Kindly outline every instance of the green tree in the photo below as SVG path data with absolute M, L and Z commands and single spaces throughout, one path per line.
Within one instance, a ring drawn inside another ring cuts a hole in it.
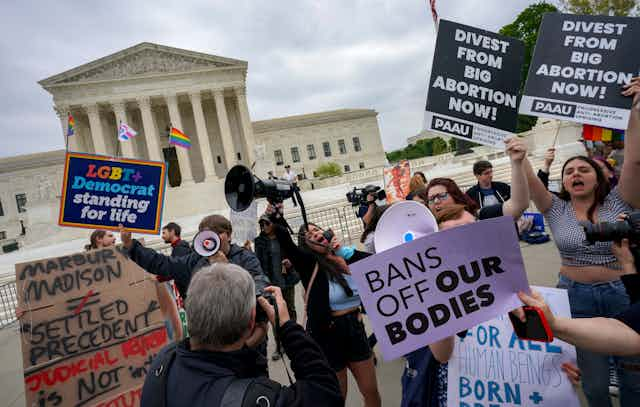
M 457 145 L 457 143 L 456 138 L 450 138 L 448 143 L 449 145 L 449 151 L 451 152 L 456 151 Z
M 560 7 L 565 11 L 576 14 L 599 15 L 632 16 L 636 16 L 640 12 L 640 8 L 638 0 L 559 0 Z
M 431 140 L 433 140 L 433 155 L 439 155 L 447 152 L 448 148 L 448 145 L 446 141 L 440 137 L 437 137 Z
M 324 163 L 318 166 L 315 172 L 317 177 L 325 178 L 342 175 L 342 168 L 338 163 L 334 162 L 327 162 L 329 163 Z
M 499 32 L 500 34 L 514 38 L 518 38 L 524 42 L 524 60 L 521 77 L 520 88 L 520 94 L 523 92 L 527 77 L 531 60 L 537 39 L 540 25 L 544 14 L 550 12 L 558 12 L 558 9 L 552 4 L 541 2 L 530 6 L 521 12 L 513 22 L 503 27 Z M 531 116 L 519 115 L 517 125 L 517 132 L 521 132 L 529 130 L 535 125 L 537 118 Z

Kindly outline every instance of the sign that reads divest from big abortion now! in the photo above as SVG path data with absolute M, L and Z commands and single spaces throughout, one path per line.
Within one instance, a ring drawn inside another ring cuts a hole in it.
M 391 360 L 486 321 L 521 306 L 516 292 L 528 290 L 528 283 L 513 221 L 509 216 L 483 221 L 432 234 L 364 259 L 350 266 L 351 273 L 357 284 L 359 293 L 380 343 L 385 360 Z
M 619 129 L 626 129 L 631 107 L 631 98 L 621 95 L 622 85 L 629 83 L 632 78 L 640 74 L 640 19 L 627 17 L 592 16 L 549 13 L 544 15 L 529 71 L 520 109 L 520 113 Z
M 67 153 L 59 219 L 60 226 L 68 226 L 117 230 L 120 223 L 133 232 L 157 234 L 160 228 L 165 186 L 166 163 L 128 159 L 118 159 L 101 156 L 76 153 Z
M 441 19 L 439 26 L 429 85 L 424 127 L 428 130 L 444 133 L 450 136 L 500 148 L 504 147 L 503 140 L 511 135 L 516 129 L 518 95 L 524 50 L 522 41 L 491 32 Z

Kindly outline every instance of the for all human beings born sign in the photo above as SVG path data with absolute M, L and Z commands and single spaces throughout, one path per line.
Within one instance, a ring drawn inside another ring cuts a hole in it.
M 447 405 L 464 407 L 483 406 L 531 406 L 578 407 L 580 403 L 574 388 L 561 368 L 564 363 L 576 364 L 576 350 L 573 346 L 557 339 L 550 343 L 545 343 L 521 340 L 515 335 L 508 316 L 503 315 L 499 317 L 476 326 L 469 330 L 465 338 L 455 338 L 455 348 L 452 358 L 448 364 Z M 571 317 L 570 309 L 566 290 L 541 287 L 533 287 L 542 294 L 556 316 Z
M 20 318 L 20 327 L 25 386 L 26 406 L 139 406 L 142 384 L 153 358 L 168 341 L 155 289 L 155 280 L 145 279 L 145 272 L 132 261 L 121 254 L 116 247 L 30 262 L 16 265 L 16 283 L 19 309 L 23 312 Z
M 639 18 L 577 15 L 548 13 L 543 18 L 520 107 L 520 113 L 564 120 L 610 128 L 626 129 L 631 107 L 631 98 L 621 95 L 622 86 L 640 73 L 640 22 Z
M 60 226 L 68 226 L 117 230 L 120 223 L 133 232 L 156 234 L 160 231 L 164 195 L 166 163 L 128 159 L 118 159 L 102 156 L 67 152 L 60 209 L 59 222 Z
M 380 344 L 385 360 L 391 360 L 507 312 L 521 305 L 516 292 L 528 290 L 528 283 L 512 217 L 500 217 L 435 233 L 382 252 L 350 265 L 351 274 L 357 284 L 359 293 Z
M 518 95 L 524 51 L 524 46 L 522 41 L 491 32 L 445 20 L 440 20 L 428 92 L 424 127 L 428 130 L 439 132 L 458 138 L 500 148 L 504 146 L 503 140 L 511 135 L 516 130 Z

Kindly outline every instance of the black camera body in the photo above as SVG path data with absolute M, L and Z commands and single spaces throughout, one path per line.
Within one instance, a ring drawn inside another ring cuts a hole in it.
M 587 241 L 591 243 L 599 241 L 605 242 L 608 241 L 620 241 L 623 239 L 628 239 L 632 244 L 636 244 L 640 243 L 640 211 L 635 211 L 630 213 L 629 213 L 623 221 L 598 223 L 594 224 L 590 223 L 583 225 Z
M 629 239 L 629 247 L 634 259 L 636 269 L 640 270 L 640 211 L 633 211 L 627 215 L 623 221 L 611 222 L 605 222 L 594 224 L 588 223 L 583 225 L 587 241 L 591 243 L 598 241 L 620 241 L 623 239 Z M 629 295 L 632 304 L 640 301 L 640 274 L 635 274 L 622 275 L 621 278 Z
M 367 196 L 370 194 L 374 194 L 376 200 L 382 200 L 386 199 L 386 194 L 385 190 L 378 186 L 372 185 L 367 185 L 362 188 L 358 188 L 354 187 L 352 191 L 346 193 L 347 200 L 354 206 L 366 205 L 367 201 Z

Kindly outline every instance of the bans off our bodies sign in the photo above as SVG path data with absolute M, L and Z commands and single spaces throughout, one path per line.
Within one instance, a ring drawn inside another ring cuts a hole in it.
M 166 167 L 165 163 L 127 159 L 118 159 L 101 156 L 67 152 L 59 219 L 60 226 L 68 226 L 117 230 L 119 224 L 123 224 L 128 230 L 141 233 L 158 234 L 160 229 L 164 195 Z
M 439 25 L 438 34 L 429 84 L 424 127 L 428 130 L 444 133 L 450 136 L 503 149 L 503 140 L 511 135 L 516 130 L 518 93 L 524 52 L 524 47 L 521 41 L 491 32 L 441 19 Z
M 380 343 L 385 360 L 391 360 L 514 309 L 521 305 L 516 292 L 528 290 L 528 283 L 512 217 L 501 217 L 435 233 L 376 254 L 351 265 L 351 274 L 356 282 L 360 296 Z
M 520 107 L 521 113 L 617 129 L 626 129 L 630 113 L 631 99 L 620 94 L 623 85 L 629 83 L 632 77 L 640 75 L 640 19 L 624 17 L 590 16 L 547 13 L 543 18 Z
M 168 341 L 167 334 L 157 298 L 154 280 L 145 280 L 145 272 L 115 248 L 109 248 L 15 265 L 18 305 L 24 312 L 20 319 L 20 327 L 24 374 L 26 406 L 130 406 L 139 405 L 142 384 L 153 358 Z

